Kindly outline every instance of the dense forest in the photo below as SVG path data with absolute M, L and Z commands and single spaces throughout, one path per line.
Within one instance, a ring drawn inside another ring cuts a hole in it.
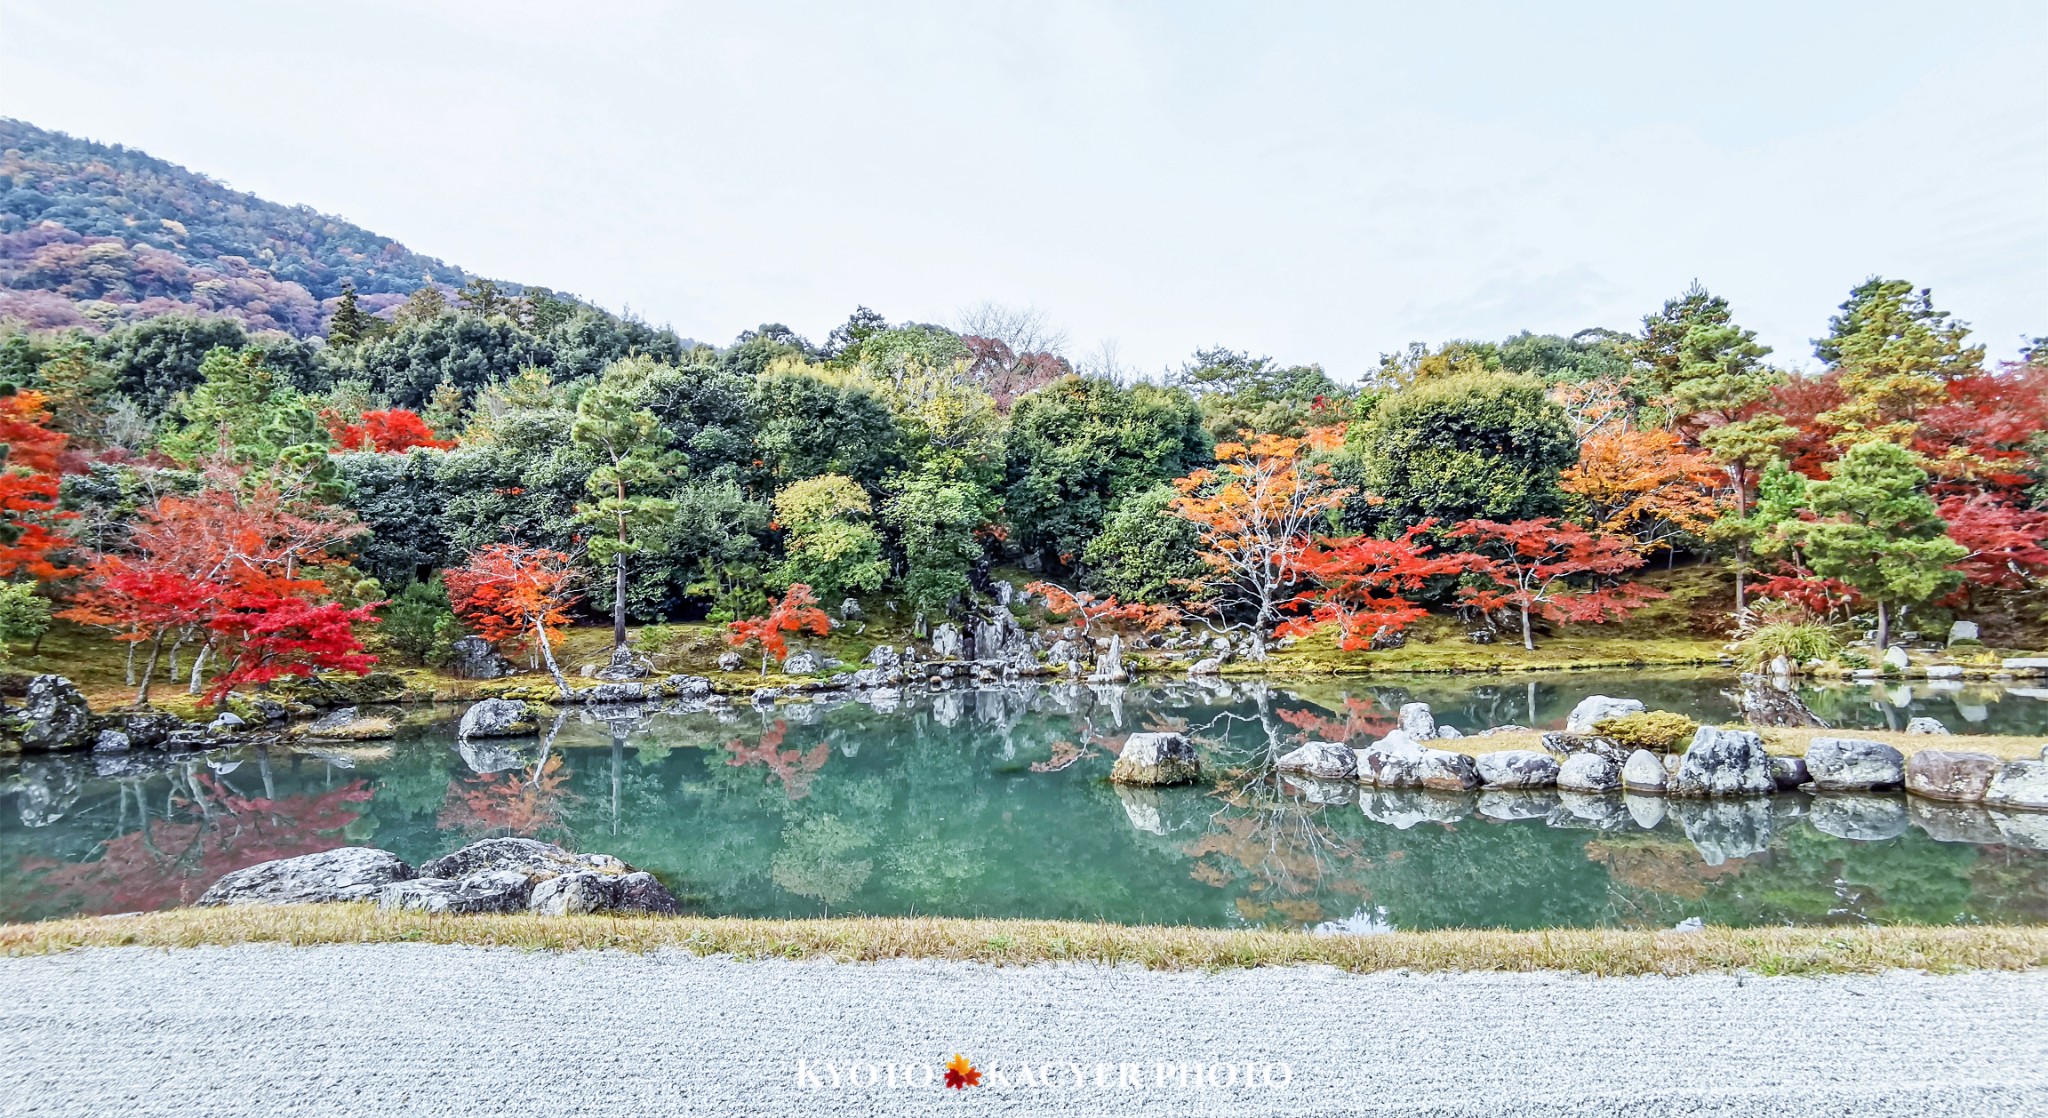
M 0 127 L 11 191 L 0 202 L 0 260 L 17 314 L 1 331 L 0 638 L 33 639 L 55 614 L 127 644 L 142 690 L 185 648 L 195 692 L 368 663 L 364 638 L 375 623 L 378 654 L 432 664 L 467 630 L 510 645 L 551 635 L 578 616 L 647 623 L 711 618 L 780 648 L 779 632 L 851 614 L 846 598 L 895 614 L 918 631 L 964 613 L 998 566 L 1034 571 L 1059 612 L 1126 625 L 1196 624 L 1245 636 L 1249 652 L 1323 630 L 1359 653 L 1387 646 L 1427 611 L 1452 612 L 1530 648 L 1547 627 L 1620 618 L 1660 594 L 1637 576 L 1648 565 L 1708 564 L 1734 572 L 1728 631 L 1762 655 L 1826 659 L 1867 626 L 1880 653 L 1908 618 L 1979 616 L 2017 633 L 2042 624 L 2048 548 L 2048 348 L 1993 367 L 1961 321 L 1907 281 L 1873 278 L 1854 286 L 1815 344 L 1822 371 L 1783 372 L 1727 303 L 1696 284 L 1643 316 L 1638 328 L 1409 346 L 1357 384 L 1229 348 L 1201 349 L 1157 384 L 1075 372 L 1039 316 L 986 307 L 958 327 L 899 322 L 861 307 L 820 343 L 770 323 L 714 348 L 532 288 L 474 279 L 340 222 L 246 198 L 137 153 L 83 144 L 9 122 Z M 170 268 L 213 276 L 233 254 L 253 285 L 222 306 Z M 79 310 L 72 319 L 42 310 L 23 284 Z

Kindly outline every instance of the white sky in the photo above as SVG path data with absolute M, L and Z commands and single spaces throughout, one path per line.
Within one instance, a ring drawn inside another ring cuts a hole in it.
M 818 341 L 861 302 L 896 320 L 951 321 L 972 302 L 1035 303 L 1071 330 L 1074 355 L 1114 339 L 1125 363 L 1150 372 L 1217 343 L 1324 366 L 1349 379 L 1406 341 L 1632 327 L 1697 276 L 1795 365 L 1853 284 L 1875 272 L 1927 285 L 2001 357 L 2048 323 L 2048 2 L 1397 3 L 767 2 L 198 3 L 0 0 L 0 115 L 149 151 L 275 201 L 309 203 L 477 273 L 553 286 L 719 344 L 762 320 L 783 321 Z

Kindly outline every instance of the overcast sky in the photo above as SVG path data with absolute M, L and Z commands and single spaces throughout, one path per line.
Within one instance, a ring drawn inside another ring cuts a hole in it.
M 556 287 L 720 344 L 760 321 L 781 321 L 818 340 L 860 303 L 897 320 L 953 321 L 970 302 L 1036 304 L 1069 329 L 1077 357 L 1112 339 L 1126 364 L 1152 372 L 1210 344 L 1249 349 L 1355 376 L 1407 341 L 1634 326 L 1697 276 L 1792 365 L 1811 361 L 1810 343 L 1852 285 L 1874 272 L 1927 285 L 2001 357 L 2048 323 L 2048 2 L 1415 3 L 746 2 L 200 3 L 0 0 L 0 115 L 149 151 L 275 201 L 309 203 L 475 272 Z

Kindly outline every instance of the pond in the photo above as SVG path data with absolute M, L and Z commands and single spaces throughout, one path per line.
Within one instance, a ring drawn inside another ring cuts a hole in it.
M 1631 672 L 1339 681 L 1306 686 L 1235 682 L 1102 687 L 1052 683 L 922 696 L 887 711 L 856 704 L 570 712 L 549 740 L 455 742 L 452 709 L 410 711 L 399 740 L 355 746 L 35 757 L 0 761 L 0 921 L 145 910 L 190 903 L 220 874 L 260 861 L 350 844 L 385 847 L 416 863 L 479 837 L 516 833 L 619 856 L 660 876 L 690 913 L 773 917 L 905 913 L 1360 931 L 1477 927 L 1667 927 L 1694 915 L 1721 924 L 2048 922 L 2048 814 L 2017 835 L 1980 810 L 1890 796 L 1707 803 L 1506 793 L 1463 797 L 1305 786 L 1274 778 L 1270 759 L 1304 739 L 1364 740 L 1390 730 L 1402 702 L 1429 701 L 1442 721 L 1469 731 L 1510 722 L 1553 727 L 1586 694 L 1626 695 L 1710 721 L 1734 717 L 1725 674 Z M 1808 690 L 1812 706 L 1838 726 L 1888 726 L 1925 713 L 1964 731 L 2048 734 L 2048 691 L 1919 685 Z M 1141 730 L 1185 730 L 1200 743 L 1206 769 L 1202 787 L 1136 791 L 1105 780 L 1122 736 Z

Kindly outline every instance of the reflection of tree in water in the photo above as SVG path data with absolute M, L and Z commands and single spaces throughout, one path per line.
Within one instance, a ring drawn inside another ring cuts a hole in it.
M 872 845 L 872 837 L 828 814 L 792 825 L 784 830 L 781 847 L 771 860 L 771 877 L 779 886 L 795 894 L 812 897 L 829 906 L 840 904 L 854 895 L 866 883 L 873 870 L 873 861 L 860 855 Z
M 189 903 L 222 875 L 260 862 L 328 850 L 348 843 L 344 830 L 356 821 L 373 794 L 368 781 L 358 779 L 332 790 L 274 799 L 243 793 L 228 776 L 207 772 L 194 761 L 168 771 L 169 791 L 160 804 L 152 804 L 148 778 L 125 778 L 118 785 L 116 828 L 137 825 L 101 842 L 95 859 L 62 863 L 40 858 L 23 859 L 23 872 L 39 874 L 37 889 L 53 910 L 90 914 L 159 909 Z
M 524 768 L 451 780 L 438 822 L 441 829 L 470 837 L 512 835 L 561 841 L 568 837 L 562 811 L 576 795 L 567 788 L 569 775 L 561 755 L 548 755 L 529 771 Z
M 1209 831 L 1180 848 L 1193 862 L 1189 876 L 1206 885 L 1238 894 L 1231 900 L 1240 918 L 1253 923 L 1303 924 L 1322 921 L 1330 917 L 1321 897 L 1332 892 L 1348 900 L 1340 907 L 1345 912 L 1367 896 L 1362 886 L 1346 872 L 1359 852 L 1357 846 L 1342 839 L 1327 825 L 1325 805 L 1314 804 L 1282 792 L 1269 775 L 1238 772 L 1225 775 L 1235 786 L 1217 794 L 1225 805 L 1214 813 Z
M 762 765 L 780 782 L 788 800 L 801 800 L 809 795 L 812 782 L 831 756 L 830 742 L 821 742 L 809 750 L 781 749 L 790 729 L 788 720 L 778 719 L 761 733 L 750 746 L 743 737 L 734 737 L 723 747 L 732 754 L 725 763 L 731 767 Z
M 1348 695 L 1342 696 L 1343 710 L 1335 716 L 1312 706 L 1278 710 L 1277 714 L 1280 719 L 1302 731 L 1308 740 L 1342 742 L 1356 742 L 1377 739 L 1385 736 L 1398 726 L 1397 717 L 1384 711 L 1375 699 L 1361 699 Z

